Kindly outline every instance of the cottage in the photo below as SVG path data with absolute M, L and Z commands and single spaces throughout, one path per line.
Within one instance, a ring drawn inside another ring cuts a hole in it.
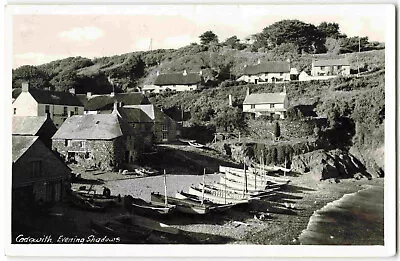
M 176 141 L 179 133 L 179 127 L 177 123 L 160 109 L 156 107 L 152 104 L 146 105 L 127 105 L 121 108 L 125 113 L 126 116 L 124 117 L 129 123 L 136 124 L 148 124 L 149 121 L 152 125 L 152 132 L 154 136 L 154 142 L 159 143 L 163 143 Z M 139 114 L 142 117 L 138 117 Z M 137 112 L 134 113 L 135 109 Z
M 333 76 L 340 75 L 345 76 L 350 75 L 350 64 L 348 60 L 346 59 L 332 59 L 328 60 L 313 60 L 312 65 L 311 75 L 314 76 L 330 76 L 335 75 Z
M 140 152 L 140 140 L 136 139 L 133 128 L 119 116 L 115 109 L 111 114 L 90 114 L 73 116 L 67 119 L 55 134 L 52 139 L 53 143 L 53 150 L 55 150 L 63 156 L 67 162 L 75 162 L 82 166 L 89 167 L 95 166 L 105 170 L 115 170 L 121 168 L 124 164 L 131 163 L 136 160 Z
M 49 115 L 57 128 L 69 117 L 73 115 L 83 115 L 84 107 L 74 93 L 53 91 L 30 88 L 28 83 L 24 82 L 22 85 L 22 90 L 20 94 L 13 103 L 13 112 L 14 116 L 44 116 Z
M 247 94 L 243 103 L 243 112 L 253 113 L 257 117 L 262 115 L 266 115 L 272 117 L 275 115 L 279 116 L 280 119 L 284 119 L 286 116 L 286 112 L 288 104 L 288 101 L 285 89 L 280 93 L 261 93 Z
M 41 141 L 42 141 L 44 145 L 51 149 L 52 137 L 55 133 L 57 129 L 52 120 L 47 116 L 14 116 L 12 120 L 12 134 L 16 136 L 38 136 Z
M 14 207 L 26 207 L 36 203 L 42 204 L 59 202 L 63 199 L 65 190 L 70 188 L 69 182 L 71 171 L 65 164 L 56 154 L 43 144 L 38 136 L 32 136 L 12 135 L 12 201 Z
M 261 63 L 259 59 L 257 65 L 251 65 L 245 66 L 243 75 L 236 81 L 244 81 L 248 83 L 260 84 L 265 83 L 271 83 L 289 81 L 292 79 L 296 79 L 297 75 L 297 69 L 293 68 L 293 71 L 290 67 L 290 61 L 270 61 Z
M 157 73 L 157 77 L 154 83 L 155 88 L 153 92 L 158 93 L 168 91 L 174 91 L 178 92 L 187 91 L 192 91 L 198 89 L 203 82 L 202 72 L 196 73 L 188 73 L 185 69 L 182 73 L 169 73 L 163 74 Z M 150 86 L 146 86 L 148 92 Z

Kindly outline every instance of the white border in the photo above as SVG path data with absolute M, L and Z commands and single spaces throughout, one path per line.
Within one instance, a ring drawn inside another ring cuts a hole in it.
M 374 257 L 391 256 L 395 254 L 396 226 L 395 216 L 396 212 L 395 204 L 396 180 L 395 175 L 396 171 L 395 164 L 396 160 L 395 149 L 395 130 L 395 24 L 395 9 L 393 5 L 384 5 L 387 15 L 385 63 L 386 63 L 385 88 L 385 171 L 385 246 L 287 246 L 221 245 L 81 245 L 11 245 L 11 233 L 10 229 L 11 219 L 9 211 L 5 211 L 6 228 L 4 233 L 6 245 L 5 253 L 10 256 L 89 256 L 114 257 L 125 256 L 148 257 L 267 257 Z M 11 93 L 11 73 L 12 35 L 11 18 L 13 14 L 61 14 L 72 13 L 77 14 L 100 13 L 114 14 L 131 13 L 129 6 L 120 5 L 116 6 L 91 6 L 87 5 L 75 6 L 20 6 L 8 6 L 6 10 L 5 53 L 5 81 L 3 93 L 5 97 L 4 109 L 5 115 L 11 115 L 10 97 Z M 2 160 L 4 160 L 5 194 L 5 209 L 10 210 L 11 180 L 11 139 L 1 139 L 5 141 Z M 11 117 L 5 117 L 3 121 L 6 128 L 6 135 L 10 135 Z M 346 5 L 347 10 L 358 6 Z M 291 8 L 301 7 L 290 5 Z M 281 8 L 288 7 L 280 5 Z

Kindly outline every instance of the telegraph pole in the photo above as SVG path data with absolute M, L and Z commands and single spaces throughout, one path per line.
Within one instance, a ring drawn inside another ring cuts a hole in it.
M 360 53 L 361 47 L 360 49 L 361 43 L 361 38 L 359 37 L 358 41 L 359 39 L 359 48 L 357 56 L 357 60 L 358 72 L 357 76 L 358 78 L 360 74 L 360 70 L 359 57 L 358 57 Z

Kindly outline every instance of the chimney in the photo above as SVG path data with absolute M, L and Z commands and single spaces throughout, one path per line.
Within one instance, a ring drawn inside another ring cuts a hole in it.
M 71 94 L 75 94 L 75 88 L 70 88 L 69 91 Z
M 71 111 L 69 111 L 68 110 L 67 115 L 68 118 L 71 117 Z
M 283 87 L 283 91 L 279 94 L 284 95 L 286 94 L 286 88 L 284 83 Z
M 114 91 L 110 93 L 110 97 L 114 97 L 115 96 L 115 92 Z
M 90 98 L 92 96 L 92 92 L 87 92 L 87 98 Z
M 258 59 L 257 64 L 260 64 L 261 63 L 260 59 Z
M 187 75 L 187 71 L 185 69 L 183 72 L 184 77 L 185 76 Z
M 116 111 L 117 111 L 118 107 L 118 102 L 116 101 L 114 101 L 113 108 L 113 112 Z
M 250 96 L 248 95 L 250 94 L 249 87 L 247 87 L 246 96 Z
M 22 92 L 28 92 L 29 90 L 29 82 L 25 82 L 27 81 L 23 82 L 22 83 Z
M 229 94 L 229 106 L 232 106 L 232 96 L 233 95 Z
M 157 74 L 158 77 L 160 75 L 160 71 L 157 71 L 156 75 Z
M 200 70 L 199 75 L 203 75 L 202 70 Z

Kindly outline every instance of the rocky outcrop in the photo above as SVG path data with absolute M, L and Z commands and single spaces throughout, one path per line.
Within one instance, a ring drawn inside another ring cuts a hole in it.
M 370 149 L 366 148 L 360 149 L 355 146 L 351 147 L 349 151 L 352 154 L 359 159 L 361 163 L 365 166 L 365 170 L 370 176 L 375 177 L 384 177 L 384 145 L 376 149 Z
M 314 178 L 321 180 L 333 178 L 344 178 L 353 177 L 357 173 L 366 174 L 365 168 L 361 162 L 357 160 L 354 156 L 344 151 L 338 150 L 334 150 L 326 151 L 322 150 L 318 150 L 294 156 L 292 160 L 291 168 L 294 172 L 305 173 L 310 173 L 316 177 Z

